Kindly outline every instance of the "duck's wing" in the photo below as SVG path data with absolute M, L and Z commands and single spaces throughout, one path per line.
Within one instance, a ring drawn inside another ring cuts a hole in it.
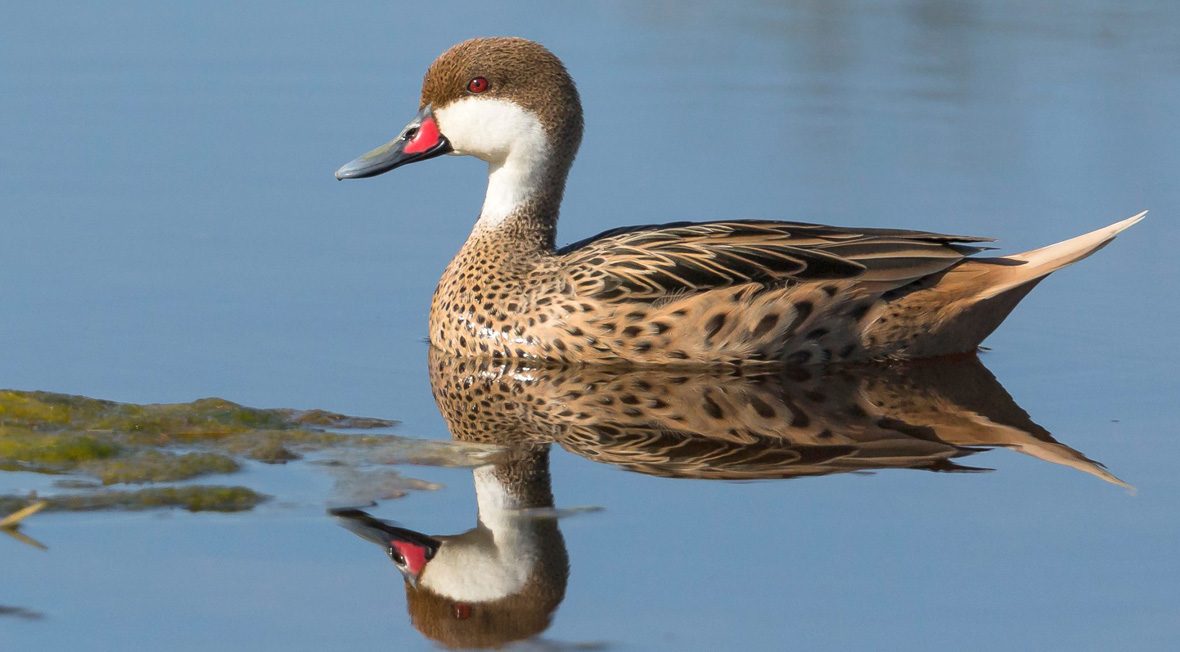
M 803 223 L 742 220 L 698 223 L 685 222 L 615 229 L 567 246 L 557 252 L 568 282 L 576 294 L 606 300 L 623 299 L 646 300 L 746 283 L 772 284 L 835 279 L 851 279 L 900 285 L 946 269 L 984 248 L 977 244 L 991 239 L 902 230 L 842 228 Z

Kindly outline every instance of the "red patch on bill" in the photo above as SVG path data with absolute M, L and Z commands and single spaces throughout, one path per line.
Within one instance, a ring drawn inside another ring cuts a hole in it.
M 422 153 L 437 145 L 440 139 L 440 133 L 436 123 L 432 117 L 428 117 L 421 122 L 415 135 L 407 144 L 403 149 L 403 152 L 411 154 Z

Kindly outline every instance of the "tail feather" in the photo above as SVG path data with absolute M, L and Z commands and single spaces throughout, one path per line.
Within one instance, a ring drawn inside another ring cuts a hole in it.
M 1120 233 L 1143 219 L 1148 211 L 1144 211 L 1136 215 L 1108 226 L 1055 244 L 1021 253 L 981 262 L 1000 263 L 989 270 L 987 284 L 977 296 L 979 300 L 992 298 L 1030 281 L 1040 279 L 1056 270 L 1085 258 L 1107 245 Z
M 1121 232 L 1143 219 L 1145 211 L 1130 218 L 1080 236 L 1041 248 L 1005 257 L 968 259 L 926 284 L 918 286 L 891 301 L 891 321 L 874 321 L 867 330 L 868 341 L 880 343 L 877 349 L 870 349 L 870 353 L 882 357 L 921 357 L 973 351 L 1006 317 L 1026 294 L 1050 273 L 1090 255 L 1110 242 Z

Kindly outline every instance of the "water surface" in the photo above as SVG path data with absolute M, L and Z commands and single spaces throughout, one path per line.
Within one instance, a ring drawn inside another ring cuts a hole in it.
M 989 340 L 983 360 L 1019 409 L 1057 440 L 1136 487 L 1134 495 L 1091 474 L 1001 448 L 950 460 L 994 473 L 935 473 L 890 467 L 755 483 L 674 479 L 593 463 L 556 445 L 547 459 L 555 510 L 601 507 L 557 520 L 571 570 L 544 641 L 635 649 L 939 649 L 1172 649 L 1180 645 L 1176 453 L 1176 242 L 1180 153 L 1180 11 L 1165 2 L 1008 3 L 900 1 L 853 3 L 613 3 L 586 5 L 433 3 L 428 7 L 205 3 L 198 6 L 36 4 L 0 9 L 0 298 L 1 385 L 147 404 L 219 396 L 247 405 L 311 408 L 402 420 L 398 434 L 446 440 L 448 424 L 434 406 L 424 334 L 433 283 L 470 228 L 482 197 L 483 165 L 470 159 L 439 159 L 366 182 L 336 183 L 332 170 L 394 134 L 415 112 L 422 71 L 439 51 L 472 35 L 514 33 L 543 41 L 567 62 L 585 99 L 587 134 L 567 192 L 559 238 L 567 243 L 624 224 L 727 217 L 776 218 L 997 236 L 1006 252 L 1051 243 L 1151 208 L 1151 216 L 1101 252 L 1041 284 Z M 356 646 L 433 647 L 410 623 L 402 579 L 381 551 L 359 540 L 323 513 L 335 480 L 320 468 L 251 465 L 241 478 L 277 496 L 249 514 L 40 514 L 25 525 L 47 553 L 4 539 L 0 647 L 16 649 L 317 649 Z M 469 470 L 415 467 L 404 472 L 445 487 L 378 504 L 373 514 L 431 534 L 471 529 L 476 503 Z M 5 473 L 3 493 L 45 487 L 40 478 Z

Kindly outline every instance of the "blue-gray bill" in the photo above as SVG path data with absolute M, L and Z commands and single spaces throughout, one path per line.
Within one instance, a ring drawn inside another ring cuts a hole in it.
M 427 104 L 403 130 L 397 138 L 357 158 L 338 169 L 335 174 L 337 180 L 372 177 L 409 163 L 428 159 L 453 151 L 450 143 L 440 132 L 431 110 L 431 106 Z

